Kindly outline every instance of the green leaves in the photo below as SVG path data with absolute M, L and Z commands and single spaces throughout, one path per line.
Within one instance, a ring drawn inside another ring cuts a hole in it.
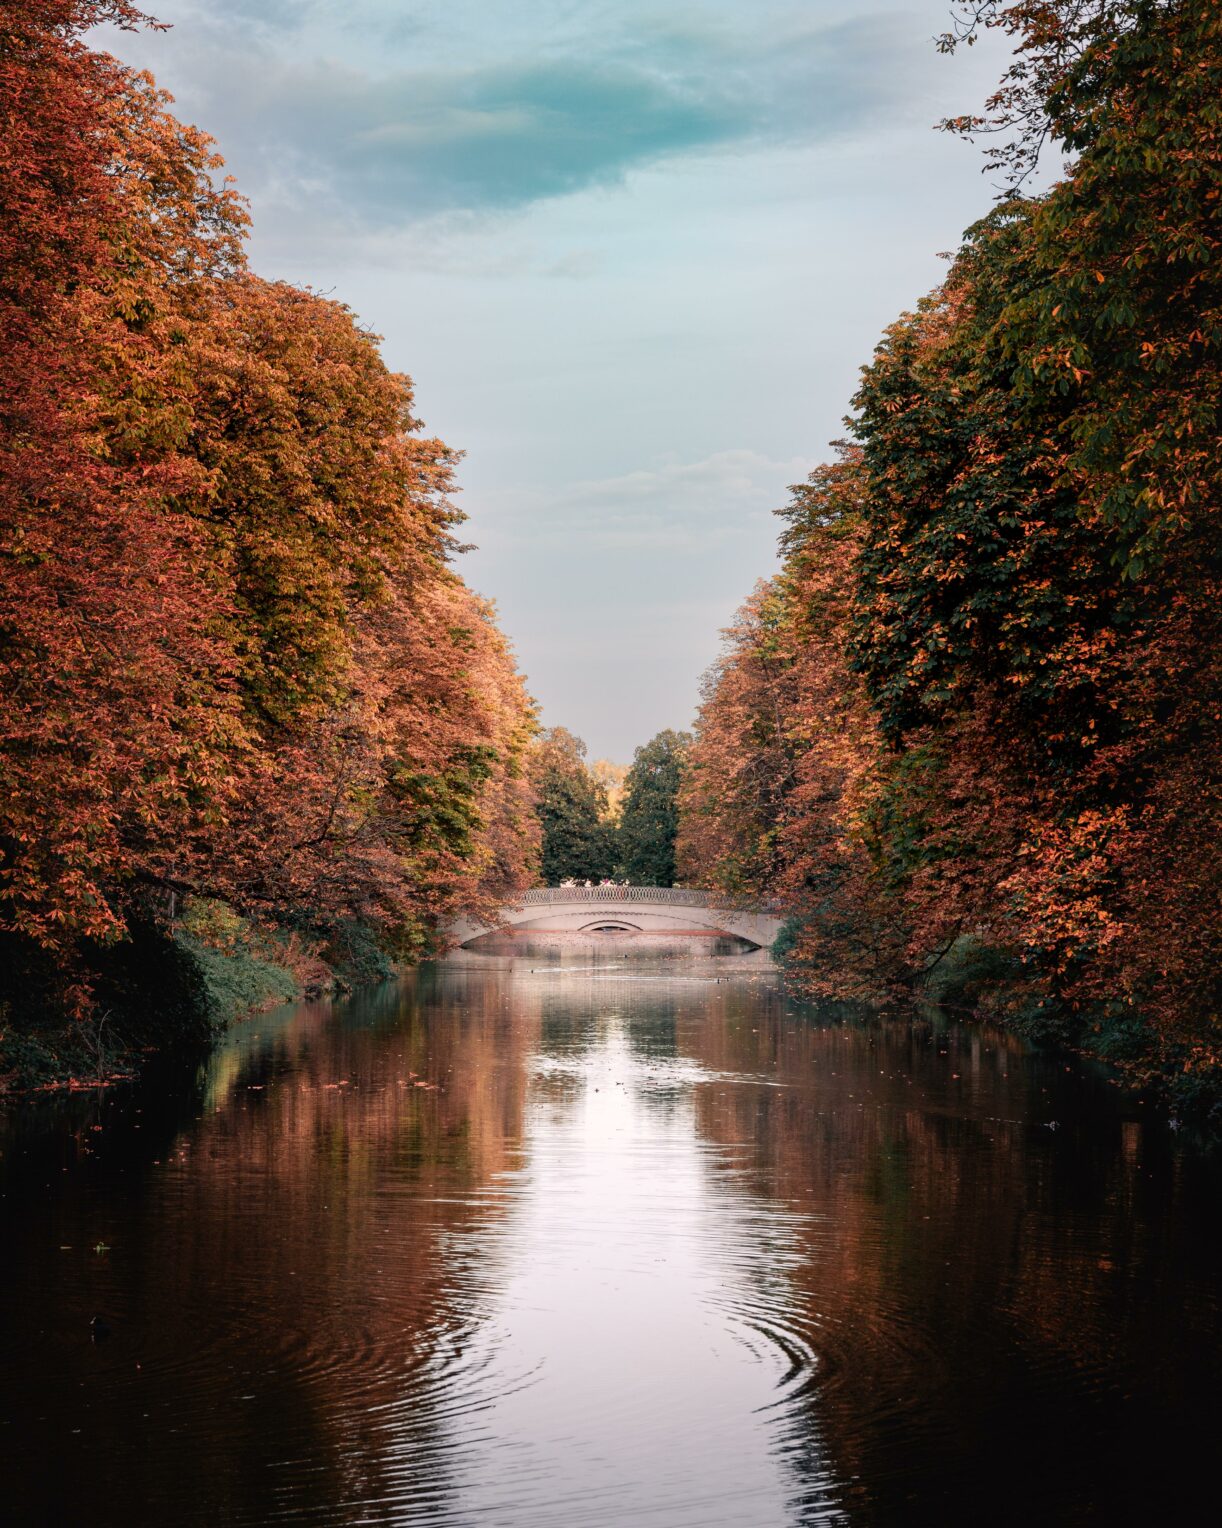
M 633 885 L 673 886 L 676 876 L 676 840 L 678 829 L 678 797 L 690 735 L 665 729 L 637 750 L 626 778 L 618 832 L 619 873 Z
M 617 851 L 615 827 L 609 816 L 607 790 L 593 777 L 585 762 L 586 744 L 563 728 L 552 728 L 541 734 L 531 764 L 535 811 L 542 831 L 540 873 L 544 884 L 554 886 L 565 880 L 598 881 L 611 876 L 616 871 Z
M 943 952 L 972 940 L 997 953 L 998 980 L 981 995 L 999 1015 L 1038 1012 L 1063 1040 L 1085 1035 L 1083 1015 L 1120 1007 L 1143 1016 L 1143 1039 L 1127 1061 L 1145 1077 L 1177 1073 L 1222 1087 L 1222 1061 L 1210 985 L 1219 961 L 1216 758 L 1222 753 L 1218 530 L 1222 460 L 1222 92 L 1222 8 L 1171 0 L 972 0 L 948 48 L 993 25 L 1016 40 L 1016 57 L 983 117 L 958 119 L 955 131 L 1003 128 L 1015 135 L 994 157 L 1022 180 L 1050 135 L 1078 153 L 1063 179 L 1041 198 L 1007 197 L 969 232 L 942 286 L 888 329 L 864 373 L 851 426 L 855 445 L 794 492 L 780 578 L 745 605 L 722 660 L 709 675 L 683 794 L 682 861 L 707 884 L 780 897 L 796 917 L 788 960 L 812 990 L 845 992 L 917 980 Z

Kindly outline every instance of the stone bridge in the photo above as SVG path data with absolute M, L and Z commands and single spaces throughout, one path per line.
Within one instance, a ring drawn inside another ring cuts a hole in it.
M 646 886 L 609 886 L 537 888 L 526 892 L 518 905 L 502 908 L 495 930 L 522 934 L 606 937 L 609 943 L 616 935 L 654 936 L 670 941 L 690 940 L 695 948 L 726 938 L 742 940 L 765 958 L 783 922 L 775 912 L 737 906 L 711 893 L 686 889 Z M 453 943 L 462 947 L 494 929 L 464 917 L 451 925 L 448 932 Z

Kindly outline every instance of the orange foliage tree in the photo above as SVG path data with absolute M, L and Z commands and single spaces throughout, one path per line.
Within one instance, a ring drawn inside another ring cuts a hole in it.
M 408 380 L 387 370 L 375 341 L 340 303 L 253 276 L 243 258 L 244 211 L 205 135 L 177 121 L 151 79 L 88 47 L 81 34 L 102 21 L 133 28 L 146 20 L 125 0 L 28 0 L 0 4 L 0 152 L 6 193 L 0 204 L 0 638 L 6 698 L 0 722 L 0 939 L 46 948 L 70 971 L 88 941 L 121 939 L 132 919 L 171 919 L 184 893 L 224 898 L 242 911 L 325 938 L 362 919 L 392 951 L 417 952 L 456 906 L 488 907 L 534 879 L 538 835 L 522 763 L 534 714 L 491 609 L 454 572 L 453 451 L 420 433 Z
M 867 823 L 878 789 L 875 772 L 882 757 L 881 741 L 861 684 L 847 658 L 852 572 L 861 537 L 861 452 L 851 447 L 793 490 L 782 543 L 787 555 L 782 575 L 758 586 L 727 633 L 724 655 L 708 674 L 680 797 L 679 871 L 683 878 L 748 900 L 769 900 L 791 916 L 787 956 L 808 990 L 823 994 L 877 996 L 896 975 L 903 961 L 902 911 L 873 870 L 875 857 Z
M 199 527 L 175 502 L 200 484 L 200 469 L 181 448 L 181 423 L 158 380 L 166 368 L 155 295 L 174 283 L 188 305 L 203 282 L 221 279 L 237 257 L 241 212 L 228 191 L 213 188 L 207 140 L 183 128 L 172 150 L 173 174 L 164 171 L 165 125 L 146 81 L 84 46 L 76 34 L 101 20 L 133 26 L 142 18 L 126 3 L 25 0 L 0 10 L 0 136 L 5 194 L 0 200 L 0 328 L 5 340 L 0 372 L 0 644 L 6 685 L 0 732 L 3 825 L 0 829 L 0 907 L 5 925 L 24 937 L 54 941 L 116 932 L 123 919 L 105 888 L 136 870 L 140 834 L 194 813 L 214 789 L 235 734 L 231 656 L 213 627 L 225 608 L 224 590 L 199 577 Z M 178 211 L 157 223 L 146 209 Z

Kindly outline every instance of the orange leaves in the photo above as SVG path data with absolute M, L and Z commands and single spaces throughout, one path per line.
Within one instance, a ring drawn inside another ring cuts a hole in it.
M 0 630 L 10 687 L 0 721 L 0 764 L 6 787 L 0 857 L 0 927 L 70 952 L 80 938 L 122 935 L 131 908 L 156 914 L 185 890 L 226 897 L 259 915 L 329 926 L 367 918 L 412 948 L 456 900 L 501 897 L 530 881 L 534 842 L 521 766 L 532 710 L 492 616 L 446 566 L 459 516 L 451 501 L 454 452 L 418 433 L 409 381 L 388 372 L 373 340 L 341 305 L 248 274 L 241 247 L 247 216 L 205 134 L 174 119 L 153 81 L 84 46 L 81 30 L 102 20 L 135 25 L 139 15 L 120 0 L 34 0 L 5 10 L 5 34 L 23 44 L 0 54 L 0 153 L 13 195 L 0 204 L 0 319 L 7 346 L 0 390 Z
M 810 985 L 838 984 L 838 991 L 876 990 L 886 979 L 888 934 L 879 932 L 859 826 L 880 744 L 859 685 L 846 662 L 848 600 L 857 545 L 860 481 L 858 453 L 849 449 L 836 464 L 820 469 L 794 491 L 784 541 L 789 553 L 781 578 L 758 587 L 726 635 L 724 656 L 709 673 L 680 798 L 679 876 L 734 893 L 778 901 L 801 918 L 820 908 L 819 920 L 808 923 L 793 954 Z

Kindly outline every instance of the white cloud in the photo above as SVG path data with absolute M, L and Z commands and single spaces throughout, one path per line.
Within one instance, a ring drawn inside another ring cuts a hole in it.
M 698 461 L 665 463 L 599 479 L 578 480 L 547 491 L 485 492 L 480 502 L 481 544 L 487 550 L 507 546 L 558 549 L 575 542 L 597 551 L 664 550 L 670 552 L 707 550 L 711 544 L 737 540 L 754 547 L 776 535 L 771 516 L 785 503 L 787 486 L 805 477 L 816 463 L 802 456 L 779 461 L 745 447 L 718 452 Z
M 785 6 L 767 6 L 759 16 L 691 15 L 683 25 L 649 16 L 564 31 L 547 47 L 505 28 L 501 53 L 437 52 L 423 21 L 403 32 L 393 16 L 374 7 L 366 30 L 388 44 L 372 57 L 318 7 L 296 8 L 279 0 L 227 0 L 221 10 L 190 8 L 162 44 L 124 42 L 119 50 L 168 67 L 185 112 L 201 114 L 254 206 L 260 237 L 289 240 L 299 233 L 304 209 L 317 235 L 356 242 L 451 212 L 519 209 L 602 185 L 620 185 L 634 168 L 732 148 L 754 151 L 782 143 L 828 141 L 909 117 L 920 97 L 916 59 L 925 42 L 907 12 L 822 5 L 822 14 L 793 16 Z

